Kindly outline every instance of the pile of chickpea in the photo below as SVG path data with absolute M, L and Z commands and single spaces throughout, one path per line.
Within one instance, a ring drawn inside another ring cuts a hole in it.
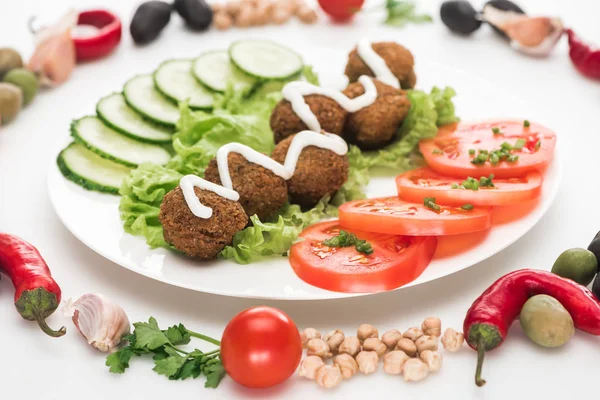
M 349 379 L 359 371 L 365 374 L 377 372 L 380 360 L 383 359 L 383 370 L 389 375 L 403 375 L 405 382 L 425 380 L 429 373 L 437 372 L 442 366 L 442 355 L 438 350 L 438 341 L 440 337 L 444 350 L 451 352 L 457 352 L 464 344 L 464 335 L 449 327 L 442 336 L 441 320 L 436 317 L 427 317 L 420 327 L 412 327 L 403 333 L 395 329 L 387 331 L 380 337 L 377 329 L 369 324 L 360 325 L 355 336 L 345 336 L 341 330 L 332 331 L 323 336 L 314 328 L 307 328 L 301 334 L 303 345 L 307 351 L 306 356 L 300 364 L 299 375 L 317 382 L 320 387 L 333 388 L 337 386 L 345 379 Z M 333 358 L 333 364 L 325 364 L 329 358 Z
M 213 20 L 214 26 L 220 30 L 226 30 L 233 26 L 243 28 L 273 24 L 281 25 L 287 23 L 294 15 L 303 23 L 310 24 L 315 23 L 318 17 L 316 10 L 306 4 L 305 0 L 231 0 L 225 3 L 215 3 L 211 5 L 214 13 Z

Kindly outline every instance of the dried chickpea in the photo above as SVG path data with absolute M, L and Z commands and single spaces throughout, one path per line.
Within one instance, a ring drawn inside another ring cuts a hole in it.
M 312 24 L 316 22 L 318 18 L 318 16 L 315 10 L 305 5 L 298 7 L 297 12 L 296 10 L 296 15 L 300 20 L 302 22 L 306 24 Z
M 380 339 L 376 338 L 367 338 L 364 342 L 362 347 L 363 351 L 375 351 L 379 357 L 383 356 L 386 352 L 387 351 L 387 347 Z
M 415 343 L 416 346 L 419 353 L 420 353 L 427 350 L 436 351 L 438 350 L 438 341 L 437 337 L 433 336 L 421 336 Z
M 417 348 L 414 342 L 411 340 L 407 338 L 402 338 L 397 342 L 396 349 L 397 350 L 403 351 L 405 353 L 410 357 L 412 357 L 416 356 L 417 352 Z
M 414 342 L 423 335 L 423 331 L 420 328 L 416 327 L 412 327 L 410 328 L 404 332 L 403 337 L 411 340 Z
M 370 374 L 376 372 L 378 367 L 379 357 L 376 352 L 372 351 L 362 351 L 356 355 L 356 361 L 358 365 L 359 370 L 365 374 Z
M 402 373 L 403 367 L 406 361 L 407 361 L 411 358 L 407 354 L 399 350 L 395 350 L 388 353 L 384 356 L 384 371 L 389 374 L 394 375 L 398 375 Z
M 320 332 L 313 328 L 305 328 L 300 334 L 301 340 L 303 345 L 303 349 L 307 347 L 308 341 L 314 338 L 320 338 L 322 337 Z
M 308 378 L 309 379 L 314 380 L 316 376 L 316 373 L 319 368 L 325 364 L 322 358 L 317 356 L 309 356 L 304 358 L 301 363 L 299 369 L 299 376 Z
M 419 354 L 421 360 L 426 363 L 430 372 L 436 372 L 440 370 L 442 363 L 442 354 L 436 351 L 426 350 Z
M 438 337 L 441 336 L 441 322 L 440 318 L 436 317 L 428 317 L 423 321 L 421 328 L 424 334 L 425 335 L 434 336 Z
M 214 14 L 222 12 L 226 12 L 226 5 L 222 3 L 212 3 L 214 4 L 210 4 L 210 6 Z
M 323 365 L 317 369 L 315 377 L 318 385 L 324 388 L 333 388 L 339 385 L 342 380 L 342 376 L 340 368 L 336 365 Z
M 335 357 L 333 363 L 339 367 L 341 371 L 342 375 L 344 379 L 348 379 L 355 375 L 359 367 L 357 362 L 351 355 L 343 353 L 345 354 L 340 354 Z
M 361 349 L 360 340 L 356 337 L 351 337 L 345 337 L 338 349 L 338 353 L 342 354 L 343 353 L 349 354 L 353 357 L 357 355 Z
M 441 340 L 443 345 L 444 349 L 451 352 L 455 352 L 459 350 L 463 346 L 464 342 L 464 334 L 456 331 L 452 328 L 448 328 L 444 333 Z
M 242 28 L 246 28 L 252 25 L 254 20 L 253 8 L 247 4 L 243 4 L 238 12 L 235 17 L 234 21 L 236 26 Z
M 376 328 L 369 324 L 363 324 L 361 325 L 360 325 L 357 331 L 357 336 L 361 343 L 364 342 L 365 339 L 370 338 L 378 338 L 379 336 L 378 330 Z
M 396 345 L 401 338 L 402 340 L 402 335 L 400 331 L 395 329 L 386 332 L 382 335 L 381 340 L 389 349 L 393 349 Z
M 307 346 L 307 356 L 317 356 L 326 359 L 332 356 L 329 346 L 323 339 L 317 338 L 313 338 L 308 341 Z
M 414 381 L 419 381 L 425 379 L 429 372 L 428 366 L 419 359 L 417 358 L 411 358 L 404 363 L 403 370 L 403 374 L 405 382 Z
M 340 330 L 334 330 L 336 331 L 332 331 L 325 335 L 324 340 L 327 341 L 328 345 L 330 346 L 330 350 L 334 353 L 338 352 L 338 350 L 340 346 L 344 340 L 345 337 L 343 332 Z
M 292 15 L 292 11 L 288 8 L 282 8 L 274 7 L 271 12 L 271 19 L 274 24 L 281 25 L 286 23 L 291 19 Z
M 262 26 L 268 24 L 271 20 L 271 3 L 268 1 L 259 1 L 253 10 L 253 25 Z
M 241 1 L 235 0 L 231 1 L 230 1 L 224 5 L 225 10 L 230 16 L 234 17 L 238 15 L 241 9 L 242 4 Z
M 215 13 L 213 17 L 213 23 L 216 29 L 221 30 L 226 30 L 230 28 L 233 24 L 233 20 L 231 16 L 225 12 L 220 11 L 220 12 Z

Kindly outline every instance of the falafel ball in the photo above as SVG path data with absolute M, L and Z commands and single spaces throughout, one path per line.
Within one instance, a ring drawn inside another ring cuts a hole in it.
M 344 137 L 348 142 L 356 144 L 362 149 L 375 149 L 383 147 L 393 140 L 409 111 L 411 104 L 404 92 L 377 80 L 373 79 L 378 95 L 374 103 L 354 113 L 348 115 L 344 131 Z M 343 92 L 348 98 L 356 98 L 366 91 L 361 83 L 356 82 L 349 85 Z
M 416 76 L 414 72 L 414 59 L 412 53 L 402 45 L 394 42 L 380 42 L 372 44 L 372 48 L 378 55 L 382 57 L 391 71 L 398 79 L 403 89 L 410 89 L 415 87 L 416 81 Z M 345 70 L 345 73 L 348 77 L 350 82 L 356 82 L 361 75 L 374 76 L 373 72 L 360 57 L 356 48 L 350 52 Z
M 345 122 L 348 113 L 334 100 L 326 96 L 320 95 L 309 95 L 304 97 L 306 103 L 317 118 L 323 130 L 330 133 L 341 135 Z M 279 143 L 286 138 L 301 131 L 309 129 L 293 110 L 289 101 L 285 100 L 281 100 L 276 106 L 271 114 L 270 123 L 271 128 L 274 134 L 275 143 Z
M 207 219 L 196 217 L 189 208 L 185 200 L 182 189 L 178 187 L 166 194 L 160 208 L 159 219 L 163 227 L 164 238 L 167 242 L 188 256 L 193 258 L 207 260 L 215 259 L 224 247 L 231 244 L 236 233 L 245 228 L 248 222 L 248 218 L 241 205 L 237 202 L 226 199 L 211 191 L 194 188 L 197 197 L 203 205 L 212 208 L 213 212 L 211 218 Z
M 303 149 L 297 163 L 296 169 L 292 177 L 287 181 L 290 202 L 308 208 L 315 206 L 321 198 L 327 195 L 334 195 L 348 179 L 349 167 L 348 155 L 341 156 L 330 150 L 321 148 L 314 146 L 310 146 Z M 289 148 L 294 136 L 290 136 L 277 144 L 272 154 L 272 158 L 278 162 L 284 163 Z
M 239 193 L 240 197 L 239 202 L 248 216 L 252 216 L 256 214 L 262 221 L 266 220 L 278 211 L 288 200 L 286 180 L 260 165 L 249 162 L 245 157 L 238 153 L 230 153 L 228 157 L 229 172 L 232 180 L 233 189 Z M 221 182 L 216 158 L 213 158 L 209 164 L 205 171 L 205 179 L 211 182 L 221 185 Z

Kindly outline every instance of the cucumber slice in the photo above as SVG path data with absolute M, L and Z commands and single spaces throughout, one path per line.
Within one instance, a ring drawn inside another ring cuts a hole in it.
M 221 93 L 225 92 L 229 85 L 233 85 L 238 90 L 249 89 L 257 84 L 257 80 L 241 71 L 231 63 L 228 52 L 224 51 L 209 51 L 199 56 L 193 63 L 192 68 L 192 72 L 195 77 L 201 83 L 210 89 Z
M 64 176 L 68 179 L 88 190 L 114 194 L 118 194 L 120 188 L 123 180 L 131 172 L 131 168 L 125 166 L 106 159 L 89 150 L 82 145 L 77 143 L 72 143 L 61 152 L 57 158 L 57 165 Z
M 147 121 L 131 108 L 127 104 L 121 93 L 114 93 L 101 99 L 96 106 L 96 111 L 98 116 L 106 125 L 119 132 L 136 140 L 151 143 L 166 144 L 171 143 L 172 137 L 172 130 L 163 126 L 152 123 Z
M 190 108 L 197 109 L 208 109 L 212 108 L 214 103 L 213 94 L 196 80 L 192 74 L 192 60 L 170 60 L 162 63 L 154 74 L 154 82 L 156 87 L 161 93 L 172 101 L 178 103 L 188 100 Z
M 232 62 L 240 69 L 244 72 L 256 78 L 272 80 L 281 80 L 290 78 L 300 73 L 303 67 L 303 60 L 297 53 L 286 47 L 271 41 L 265 40 L 241 40 L 233 43 L 229 48 L 229 55 Z
M 140 75 L 128 80 L 124 86 L 123 93 L 125 100 L 129 106 L 146 118 L 157 123 L 166 125 L 173 128 L 179 119 L 180 115 L 178 107 L 162 95 L 155 89 L 152 75 Z
M 71 132 L 76 142 L 83 145 L 95 153 L 105 158 L 122 164 L 127 166 L 134 167 L 147 162 L 162 165 L 166 164 L 170 160 L 171 156 L 169 152 L 161 146 L 140 142 L 123 135 L 107 126 L 98 118 L 94 116 L 87 116 L 73 122 L 71 128 Z

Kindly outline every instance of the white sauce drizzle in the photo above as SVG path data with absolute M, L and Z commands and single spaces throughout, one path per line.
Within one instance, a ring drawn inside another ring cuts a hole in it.
M 245 145 L 238 143 L 230 143 L 221 147 L 218 151 L 216 156 L 219 174 L 223 186 L 207 181 L 195 175 L 186 175 L 179 182 L 186 202 L 193 214 L 197 217 L 205 219 L 212 218 L 212 209 L 201 204 L 194 191 L 194 187 L 211 191 L 222 197 L 234 201 L 239 200 L 239 193 L 234 190 L 228 166 L 228 155 L 232 152 L 239 153 L 250 162 L 260 165 L 286 180 L 290 179 L 294 173 L 300 156 L 303 149 L 310 146 L 314 146 L 332 151 L 341 156 L 347 154 L 348 146 L 344 139 L 335 134 L 327 133 L 322 134 L 314 131 L 302 131 L 295 135 L 290 145 L 283 165 L 261 153 Z
M 387 65 L 384 59 L 372 49 L 372 43 L 366 39 L 362 39 L 358 42 L 357 49 L 358 55 L 373 72 L 377 79 L 395 88 L 400 89 L 400 83 L 397 77 L 395 76 Z
M 285 85 L 282 91 L 283 97 L 290 102 L 293 110 L 311 131 L 320 132 L 321 126 L 316 115 L 311 110 L 305 101 L 304 96 L 315 94 L 326 96 L 334 100 L 344 109 L 348 112 L 356 112 L 374 103 L 377 98 L 377 90 L 370 76 L 360 76 L 359 81 L 363 86 L 366 92 L 358 97 L 351 99 L 346 96 L 342 93 L 333 89 L 316 86 L 307 82 L 299 81 L 291 82 Z

